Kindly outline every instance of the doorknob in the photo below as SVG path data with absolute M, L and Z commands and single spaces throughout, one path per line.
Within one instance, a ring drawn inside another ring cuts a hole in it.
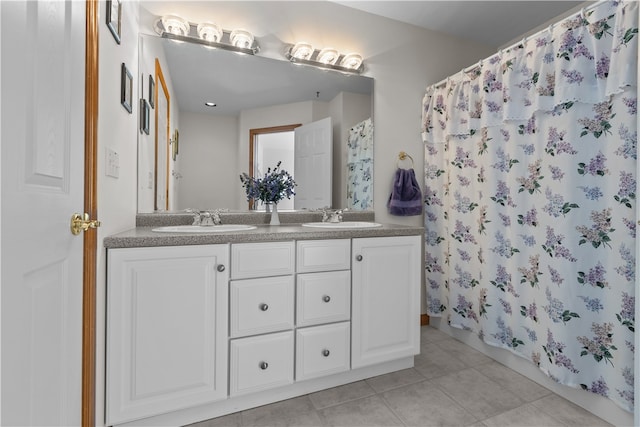
M 85 213 L 84 214 L 74 213 L 71 218 L 70 227 L 71 231 L 73 235 L 78 235 L 81 231 L 85 231 L 91 228 L 96 228 L 101 225 L 100 221 L 96 220 L 89 220 L 89 214 Z

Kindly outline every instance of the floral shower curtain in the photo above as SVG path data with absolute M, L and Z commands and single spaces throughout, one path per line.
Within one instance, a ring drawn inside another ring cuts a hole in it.
M 347 147 L 347 208 L 358 210 L 369 210 L 373 209 L 373 184 L 372 180 L 373 156 L 373 125 L 370 117 L 351 128 L 349 132 Z
M 603 2 L 586 12 L 582 12 L 480 63 L 474 70 L 450 77 L 444 86 L 429 89 L 423 104 L 423 138 L 425 142 L 425 257 L 428 315 L 444 317 L 450 325 L 476 334 L 488 344 L 505 348 L 531 361 L 555 381 L 608 397 L 626 410 L 633 411 L 636 203 L 636 191 L 638 2 Z

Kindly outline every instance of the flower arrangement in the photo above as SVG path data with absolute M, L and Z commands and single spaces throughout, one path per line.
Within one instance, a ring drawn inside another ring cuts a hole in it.
M 263 178 L 257 178 L 249 176 L 246 172 L 240 175 L 240 180 L 246 192 L 248 201 L 255 200 L 259 200 L 265 203 L 277 203 L 285 198 L 289 199 L 293 195 L 295 195 L 294 188 L 296 184 L 292 177 L 287 171 L 280 169 L 281 162 L 279 161 L 274 169 L 268 168 Z

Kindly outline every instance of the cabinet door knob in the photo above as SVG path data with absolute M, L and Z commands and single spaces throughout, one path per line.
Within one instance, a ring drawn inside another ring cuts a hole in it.
M 225 270 L 225 266 L 222 264 L 221 264 L 217 266 L 217 271 L 220 272 L 224 272 Z
M 330 355 L 330 351 L 328 349 L 324 349 L 322 352 L 322 354 L 324 357 L 328 357 Z
M 331 298 L 329 295 L 324 295 L 323 297 L 323 301 L 326 303 L 330 302 Z
M 268 363 L 264 361 L 263 361 L 259 363 L 259 366 L 261 370 L 266 370 L 268 367 Z
M 363 256 L 361 255 L 357 255 L 356 258 L 357 261 L 361 261 L 363 260 Z
M 260 310 L 263 311 L 267 311 L 269 307 L 268 304 L 264 303 L 263 303 L 259 305 Z

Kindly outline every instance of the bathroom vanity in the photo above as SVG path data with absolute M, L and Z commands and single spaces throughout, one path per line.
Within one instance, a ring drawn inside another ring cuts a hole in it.
M 183 425 L 413 366 L 413 356 L 419 353 L 422 228 L 388 225 L 367 229 L 315 229 L 292 223 L 279 226 L 260 225 L 248 231 L 197 234 L 153 232 L 153 226 L 141 227 L 104 239 L 107 249 L 107 358 L 106 423 L 110 425 Z

